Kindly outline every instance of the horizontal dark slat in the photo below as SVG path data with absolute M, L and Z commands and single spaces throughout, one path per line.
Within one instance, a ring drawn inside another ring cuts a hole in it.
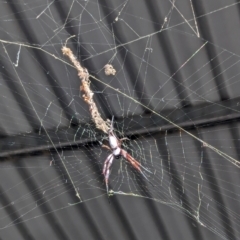
M 89 130 L 89 124 L 82 124 L 78 126 L 66 129 L 59 129 L 57 132 L 49 130 L 48 135 L 42 131 L 41 135 L 34 133 L 24 134 L 0 139 L 0 157 L 5 157 L 20 154 L 27 154 L 57 148 L 55 149 L 65 148 L 94 143 L 102 140 L 103 136 L 102 132 L 97 131 L 93 136 Z M 188 107 L 169 111 L 163 111 L 159 114 L 161 115 L 183 128 L 188 129 L 199 127 L 206 127 L 211 125 L 222 124 L 231 121 L 235 121 L 240 118 L 240 113 L 237 109 L 240 102 L 240 98 L 234 99 L 218 103 L 207 103 L 194 107 Z M 172 130 L 177 130 L 177 128 L 156 114 L 152 114 L 150 115 L 134 116 L 130 118 L 125 118 L 123 119 L 119 118 L 115 120 L 115 126 L 119 126 L 119 129 L 124 129 L 125 136 L 140 135 Z M 124 126 L 127 126 L 126 131 Z

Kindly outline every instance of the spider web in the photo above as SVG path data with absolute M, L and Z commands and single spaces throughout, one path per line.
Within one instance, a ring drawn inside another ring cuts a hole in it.
M 128 137 L 123 143 L 123 148 L 143 165 L 149 182 L 137 172 L 122 158 L 114 160 L 109 180 L 111 193 L 115 197 L 125 195 L 137 198 L 148 198 L 160 204 L 165 204 L 184 214 L 222 239 L 236 239 L 240 237 L 239 227 L 240 223 L 239 206 L 239 125 L 237 121 L 239 117 L 239 73 L 240 55 L 238 45 L 240 31 L 230 32 L 231 28 L 238 28 L 239 19 L 238 14 L 239 2 L 231 1 L 217 1 L 197 3 L 191 1 L 161 1 L 157 2 L 117 1 L 113 3 L 106 1 L 33 1 L 12 2 L 2 0 L 0 4 L 1 80 L 0 113 L 1 145 L 1 212 L 0 223 L 1 231 L 46 215 L 50 215 L 63 209 L 69 210 L 81 202 L 96 201 L 100 198 L 107 198 L 102 169 L 104 161 L 110 153 L 100 145 L 108 143 L 106 132 L 97 129 L 80 89 L 81 82 L 71 60 L 61 52 L 62 47 L 68 47 L 90 74 L 90 87 L 93 94 L 93 99 L 104 121 L 115 116 L 114 129 L 119 138 Z M 111 64 L 117 72 L 106 76 L 104 65 Z

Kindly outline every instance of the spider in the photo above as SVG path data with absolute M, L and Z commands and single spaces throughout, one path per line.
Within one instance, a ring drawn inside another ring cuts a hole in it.
M 108 136 L 109 146 L 105 145 L 102 145 L 102 147 L 106 148 L 112 152 L 107 158 L 104 163 L 103 169 L 103 173 L 105 180 L 107 194 L 109 194 L 108 183 L 109 182 L 110 168 L 113 162 L 114 158 L 118 160 L 121 156 L 129 162 L 135 170 L 136 170 L 148 181 L 153 185 L 149 180 L 145 174 L 143 173 L 142 169 L 152 174 L 152 172 L 145 168 L 136 160 L 131 156 L 128 152 L 121 148 L 122 141 L 125 140 L 130 140 L 127 138 L 118 139 L 114 132 L 113 127 L 114 116 L 113 115 L 110 128 L 108 132 Z

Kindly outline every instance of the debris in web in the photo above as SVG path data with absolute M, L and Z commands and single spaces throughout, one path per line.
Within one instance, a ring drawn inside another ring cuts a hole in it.
M 116 73 L 116 71 L 111 64 L 107 64 L 104 66 L 105 74 L 105 75 L 109 76 L 110 75 L 115 75 Z
M 108 121 L 104 121 L 101 116 L 95 103 L 93 97 L 94 93 L 91 91 L 90 86 L 91 81 L 89 79 L 89 74 L 87 69 L 81 66 L 81 65 L 71 50 L 71 49 L 66 46 L 62 47 L 62 54 L 68 56 L 68 57 L 78 71 L 78 75 L 81 81 L 80 91 L 84 92 L 82 96 L 84 100 L 89 106 L 89 109 L 92 119 L 95 124 L 97 128 L 101 130 L 107 134 L 109 129 L 109 126 Z M 113 70 L 116 72 L 113 68 L 112 72 Z

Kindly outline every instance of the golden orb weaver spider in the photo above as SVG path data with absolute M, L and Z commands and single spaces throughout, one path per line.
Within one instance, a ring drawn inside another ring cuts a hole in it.
M 152 174 L 153 173 L 144 167 L 126 151 L 125 150 L 121 148 L 122 141 L 125 140 L 130 139 L 126 138 L 118 139 L 114 132 L 113 125 L 114 117 L 113 115 L 110 128 L 108 132 L 108 136 L 109 146 L 103 145 L 101 146 L 106 148 L 112 152 L 107 158 L 104 163 L 103 169 L 103 173 L 105 180 L 106 188 L 108 196 L 109 194 L 109 189 L 108 184 L 109 182 L 110 168 L 113 162 L 114 158 L 117 159 L 122 156 L 125 159 L 130 163 L 132 167 L 136 170 L 149 182 L 154 186 L 149 180 L 142 170 L 142 169 Z

